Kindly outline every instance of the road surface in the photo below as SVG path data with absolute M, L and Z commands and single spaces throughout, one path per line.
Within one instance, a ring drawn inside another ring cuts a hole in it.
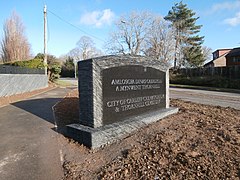
M 240 94 L 236 93 L 220 92 L 213 91 L 201 90 L 178 88 L 170 88 L 170 98 L 176 99 L 180 99 L 197 103 L 210 105 L 226 107 L 231 107 L 240 110 Z
M 49 91 L 26 100 L 20 101 L 4 107 L 0 108 L 0 179 L 7 180 L 26 180 L 30 179 L 39 180 L 39 179 L 48 180 L 61 179 L 63 176 L 62 166 L 60 158 L 61 156 L 60 146 L 58 140 L 59 135 L 54 130 L 54 124 L 55 124 L 52 110 L 52 106 L 64 97 L 70 89 L 64 88 L 56 88 L 56 89 Z

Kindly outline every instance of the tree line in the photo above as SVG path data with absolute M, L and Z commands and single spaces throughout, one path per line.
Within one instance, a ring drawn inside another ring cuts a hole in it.
M 149 12 L 130 12 L 132 13 L 122 15 L 115 23 L 115 30 L 110 35 L 104 46 L 105 53 L 96 48 L 94 41 L 89 37 L 83 35 L 76 44 L 76 46 L 63 57 L 66 61 L 64 66 L 73 68 L 75 61 L 82 60 L 106 54 L 119 54 L 142 55 L 150 56 L 161 61 L 172 64 L 174 68 L 187 67 L 197 67 L 202 66 L 204 62 L 208 59 L 211 52 L 211 48 L 203 47 L 204 37 L 199 35 L 202 26 L 197 24 L 198 17 L 196 17 L 196 13 L 191 10 L 182 2 L 180 2 L 175 4 L 165 17 Z M 21 21 L 20 17 L 15 13 L 13 13 L 10 18 L 6 20 L 3 26 L 4 35 L 1 41 L 1 57 L 4 62 L 29 59 L 31 57 L 30 50 L 30 45 L 25 35 L 23 23 Z

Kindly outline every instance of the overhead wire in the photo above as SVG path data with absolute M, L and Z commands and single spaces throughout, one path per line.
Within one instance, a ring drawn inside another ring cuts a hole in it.
M 49 12 L 53 15 L 55 16 L 62 21 L 71 26 L 77 29 L 83 33 L 88 35 L 94 38 L 103 42 L 106 42 L 104 40 L 87 32 L 81 29 L 77 26 L 69 22 L 55 13 L 48 9 L 47 8 L 47 12 Z

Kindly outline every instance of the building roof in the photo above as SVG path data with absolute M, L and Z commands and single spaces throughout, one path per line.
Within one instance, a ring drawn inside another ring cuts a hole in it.
M 225 53 L 219 57 L 208 62 L 209 63 L 204 64 L 204 66 L 206 66 L 213 63 L 215 61 L 217 61 L 223 57 L 227 56 L 229 52 L 227 52 Z
M 208 65 L 213 63 L 214 60 L 212 60 L 210 61 L 205 64 L 204 65 L 204 66 L 208 66 Z
M 227 55 L 227 57 L 240 56 L 240 47 L 236 48 L 235 48 L 230 51 Z
M 232 48 L 221 48 L 223 49 L 218 49 L 213 52 L 214 54 L 216 51 L 227 50 L 232 50 Z
M 240 47 L 238 47 L 236 48 L 231 49 L 227 48 L 223 49 L 218 49 L 213 52 L 214 53 L 217 51 L 226 50 L 230 50 L 230 51 L 223 54 L 219 57 L 216 59 L 212 60 L 205 64 L 204 65 L 204 66 L 208 66 L 210 64 L 214 63 L 214 61 L 216 61 L 223 57 L 229 57 L 240 56 Z

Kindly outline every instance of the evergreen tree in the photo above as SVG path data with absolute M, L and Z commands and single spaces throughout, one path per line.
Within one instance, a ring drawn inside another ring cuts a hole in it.
M 186 61 L 183 61 L 183 65 L 185 66 L 196 67 L 202 66 L 204 62 L 204 59 L 201 46 L 187 46 L 185 47 L 184 48 L 183 52 L 184 60 Z
M 202 26 L 201 25 L 197 25 L 195 24 L 199 17 L 194 17 L 196 13 L 187 7 L 187 5 L 182 3 L 182 0 L 180 3 L 176 3 L 169 12 L 167 16 L 165 16 L 165 20 L 171 21 L 172 25 L 172 26 L 175 30 L 175 41 L 176 39 L 175 45 L 174 64 L 174 68 L 175 68 L 184 64 L 188 64 L 191 66 L 198 66 L 202 64 L 204 60 L 201 50 L 201 46 L 203 42 L 203 36 L 199 36 L 198 33 L 199 33 Z
M 68 56 L 62 67 L 61 72 L 61 76 L 64 77 L 74 77 L 75 75 L 75 68 L 74 59 L 72 57 Z
M 65 64 L 64 62 L 64 67 L 69 70 L 74 70 L 74 66 L 75 68 L 74 63 L 74 59 L 72 57 L 68 56 L 68 59 L 67 57 Z

